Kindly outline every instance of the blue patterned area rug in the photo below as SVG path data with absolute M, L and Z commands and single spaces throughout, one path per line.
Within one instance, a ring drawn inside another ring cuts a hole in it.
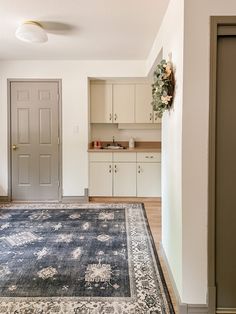
M 130 314 L 143 314 L 174 313 L 147 221 L 145 210 L 142 204 L 88 204 L 84 205 L 62 204 L 9 204 L 0 206 L 0 313 L 9 314 Z

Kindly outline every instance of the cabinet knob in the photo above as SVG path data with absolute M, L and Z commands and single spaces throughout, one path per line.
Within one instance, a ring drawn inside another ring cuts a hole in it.
M 114 172 L 117 173 L 118 169 L 117 171 L 117 166 L 115 164 L 114 168 L 115 168 Z
M 139 175 L 141 172 L 141 168 L 142 167 L 138 166 L 138 171 Z
M 109 117 L 110 122 L 112 119 L 112 114 L 110 112 Z
M 157 111 L 155 114 L 155 121 L 157 121 L 158 117 Z
M 150 115 L 150 121 L 152 121 L 153 116 L 151 112 Z
M 114 119 L 116 122 L 117 118 L 117 114 L 114 114 Z
M 112 165 L 109 165 L 109 173 L 113 172 L 112 171 Z

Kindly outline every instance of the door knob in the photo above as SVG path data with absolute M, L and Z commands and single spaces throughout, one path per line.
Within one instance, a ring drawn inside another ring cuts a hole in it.
M 16 150 L 18 148 L 17 145 L 13 144 L 12 147 L 13 150 Z

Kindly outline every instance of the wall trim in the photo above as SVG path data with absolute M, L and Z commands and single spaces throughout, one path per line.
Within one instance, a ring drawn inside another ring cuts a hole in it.
M 89 201 L 88 196 L 84 195 L 86 196 L 63 196 L 61 202 L 64 203 L 88 203 Z
M 0 196 L 0 203 L 5 203 L 9 202 L 9 197 L 7 196 Z
M 223 314 L 232 314 L 236 313 L 236 308 L 217 308 L 216 313 Z
M 216 106 L 217 96 L 216 92 L 217 76 L 217 38 L 223 30 L 222 25 L 224 28 L 224 35 L 228 30 L 230 34 L 235 30 L 236 20 L 236 16 L 211 16 L 210 19 L 210 77 L 209 86 L 210 86 L 209 93 L 209 120 L 208 165 L 208 302 L 209 314 L 216 314 L 216 298 L 215 257 L 216 246 L 215 239 L 215 232 L 216 234 L 215 225 L 216 221 L 215 214 L 215 185 L 216 175 L 215 171 L 216 155 Z
M 163 260 L 166 267 L 167 272 L 172 286 L 176 301 L 177 301 L 178 311 L 179 314 L 208 314 L 208 306 L 204 304 L 192 304 L 182 303 L 172 272 L 166 255 L 165 251 L 163 247 L 162 242 L 160 242 L 160 250 L 161 256 Z

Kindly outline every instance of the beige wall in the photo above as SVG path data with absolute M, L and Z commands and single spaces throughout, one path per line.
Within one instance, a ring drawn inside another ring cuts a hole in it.
M 184 85 L 183 108 L 183 191 L 183 225 L 185 226 L 183 234 L 183 247 L 185 254 L 183 261 L 184 276 L 183 279 L 186 284 L 183 291 L 183 298 L 194 302 L 191 289 L 192 283 L 191 277 L 198 269 L 201 276 L 201 281 L 195 281 L 195 289 L 199 291 L 200 300 L 203 302 L 203 298 L 206 293 L 207 281 L 207 209 L 208 167 L 208 134 L 209 90 L 210 26 L 210 15 L 236 15 L 236 5 L 235 0 L 185 0 L 185 18 L 184 22 L 185 26 L 184 41 Z
M 162 161 L 162 193 L 163 212 L 162 229 L 163 245 L 182 303 L 206 304 L 207 300 L 207 242 L 208 152 L 208 127 L 209 105 L 209 62 L 210 32 L 210 15 L 236 15 L 236 5 L 235 0 L 171 0 L 164 20 L 147 61 L 147 68 L 150 70 L 161 50 L 163 50 L 163 56 L 168 59 L 168 54 L 172 52 L 172 60 L 176 70 L 176 92 L 173 109 L 170 114 L 166 113 L 163 118 L 162 139 L 163 154 Z
M 159 56 L 161 49 L 164 58 L 168 60 L 170 53 L 175 70 L 176 87 L 173 108 L 170 112 L 165 113 L 162 120 L 162 244 L 170 266 L 180 297 L 182 297 L 183 282 L 182 255 L 182 188 L 182 108 L 183 86 L 183 33 L 184 11 L 184 0 L 171 0 L 168 9 L 147 61 L 147 67 L 152 68 L 156 58 Z
M 145 61 L 45 61 L 5 61 L 0 62 L 0 91 L 1 89 L 0 98 L 0 195 L 5 196 L 8 192 L 8 183 L 7 134 L 7 78 L 55 78 L 62 79 L 62 112 L 63 118 L 62 125 L 63 137 L 62 135 L 63 144 L 63 196 L 79 196 L 84 194 L 84 188 L 88 188 L 88 156 L 87 152 L 88 134 L 88 77 L 139 77 L 145 75 Z

